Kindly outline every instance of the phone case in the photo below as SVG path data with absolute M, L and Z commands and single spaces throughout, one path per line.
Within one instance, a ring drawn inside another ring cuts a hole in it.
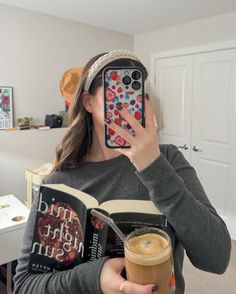
M 138 68 L 130 67 L 106 67 L 103 72 L 104 103 L 104 112 L 105 118 L 108 118 L 117 124 L 121 127 L 127 130 L 132 134 L 134 134 L 134 132 L 130 125 L 121 117 L 119 113 L 119 109 L 123 106 L 139 121 L 142 126 L 145 126 L 144 115 L 144 76 L 142 70 Z M 105 143 L 107 147 L 112 148 L 130 148 L 130 144 L 117 134 L 110 128 L 105 124 Z

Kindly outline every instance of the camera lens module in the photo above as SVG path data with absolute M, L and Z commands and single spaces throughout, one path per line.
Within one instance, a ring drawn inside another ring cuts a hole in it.
M 138 80 L 141 76 L 141 73 L 138 71 L 133 71 L 132 76 L 132 77 L 134 80 Z
M 132 88 L 135 90 L 136 90 L 140 89 L 141 85 L 140 82 L 136 81 L 135 80 L 132 84 Z
M 128 76 L 124 76 L 122 79 L 123 84 L 128 85 L 131 83 L 131 78 Z

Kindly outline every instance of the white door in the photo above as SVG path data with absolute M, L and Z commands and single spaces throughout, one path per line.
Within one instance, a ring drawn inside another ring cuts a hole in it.
M 229 211 L 234 203 L 230 203 L 235 197 L 233 190 L 236 185 L 232 183 L 233 179 L 236 183 L 235 167 L 234 165 L 236 152 L 234 144 L 236 135 L 236 118 L 235 120 L 236 111 L 236 49 L 232 49 L 194 55 L 193 107 L 192 120 L 192 142 L 191 163 L 195 168 L 207 194 L 214 207 L 223 215 L 227 215 L 227 210 Z
M 169 58 L 156 60 L 155 67 L 155 92 L 157 95 L 157 99 L 155 107 L 155 112 L 157 115 L 157 119 L 159 127 L 159 140 L 161 144 L 171 143 L 179 147 L 179 148 L 183 153 L 187 160 L 190 160 L 191 128 L 191 113 L 192 89 L 193 56 L 184 56 L 180 57 Z

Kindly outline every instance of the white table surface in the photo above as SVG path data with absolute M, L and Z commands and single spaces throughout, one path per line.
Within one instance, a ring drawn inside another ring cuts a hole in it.
M 18 228 L 24 227 L 27 221 L 29 213 L 29 209 L 20 201 L 14 196 L 12 195 L 6 195 L 4 196 L 0 196 L 0 230 L 0 234 L 4 232 L 14 230 Z M 16 216 L 23 216 L 25 220 L 17 221 L 13 221 L 12 218 Z M 8 207 L 1 208 L 3 204 L 7 204 L 10 206 Z
M 6 195 L 4 196 L 0 196 L 0 264 L 6 263 L 14 260 L 18 258 L 20 251 L 25 227 L 28 217 L 30 210 L 20 201 L 16 197 L 12 195 Z M 13 221 L 12 218 L 16 216 L 23 216 L 24 219 L 20 221 Z M 10 207 L 1 208 L 3 204 L 8 204 Z

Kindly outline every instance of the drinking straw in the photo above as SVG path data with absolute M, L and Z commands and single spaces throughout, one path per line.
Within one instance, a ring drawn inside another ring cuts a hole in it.
M 91 214 L 95 216 L 110 226 L 116 233 L 123 242 L 125 245 L 127 241 L 126 240 L 125 236 L 121 231 L 118 226 L 117 226 L 112 218 L 106 216 L 102 213 L 94 209 L 92 209 L 91 212 Z

